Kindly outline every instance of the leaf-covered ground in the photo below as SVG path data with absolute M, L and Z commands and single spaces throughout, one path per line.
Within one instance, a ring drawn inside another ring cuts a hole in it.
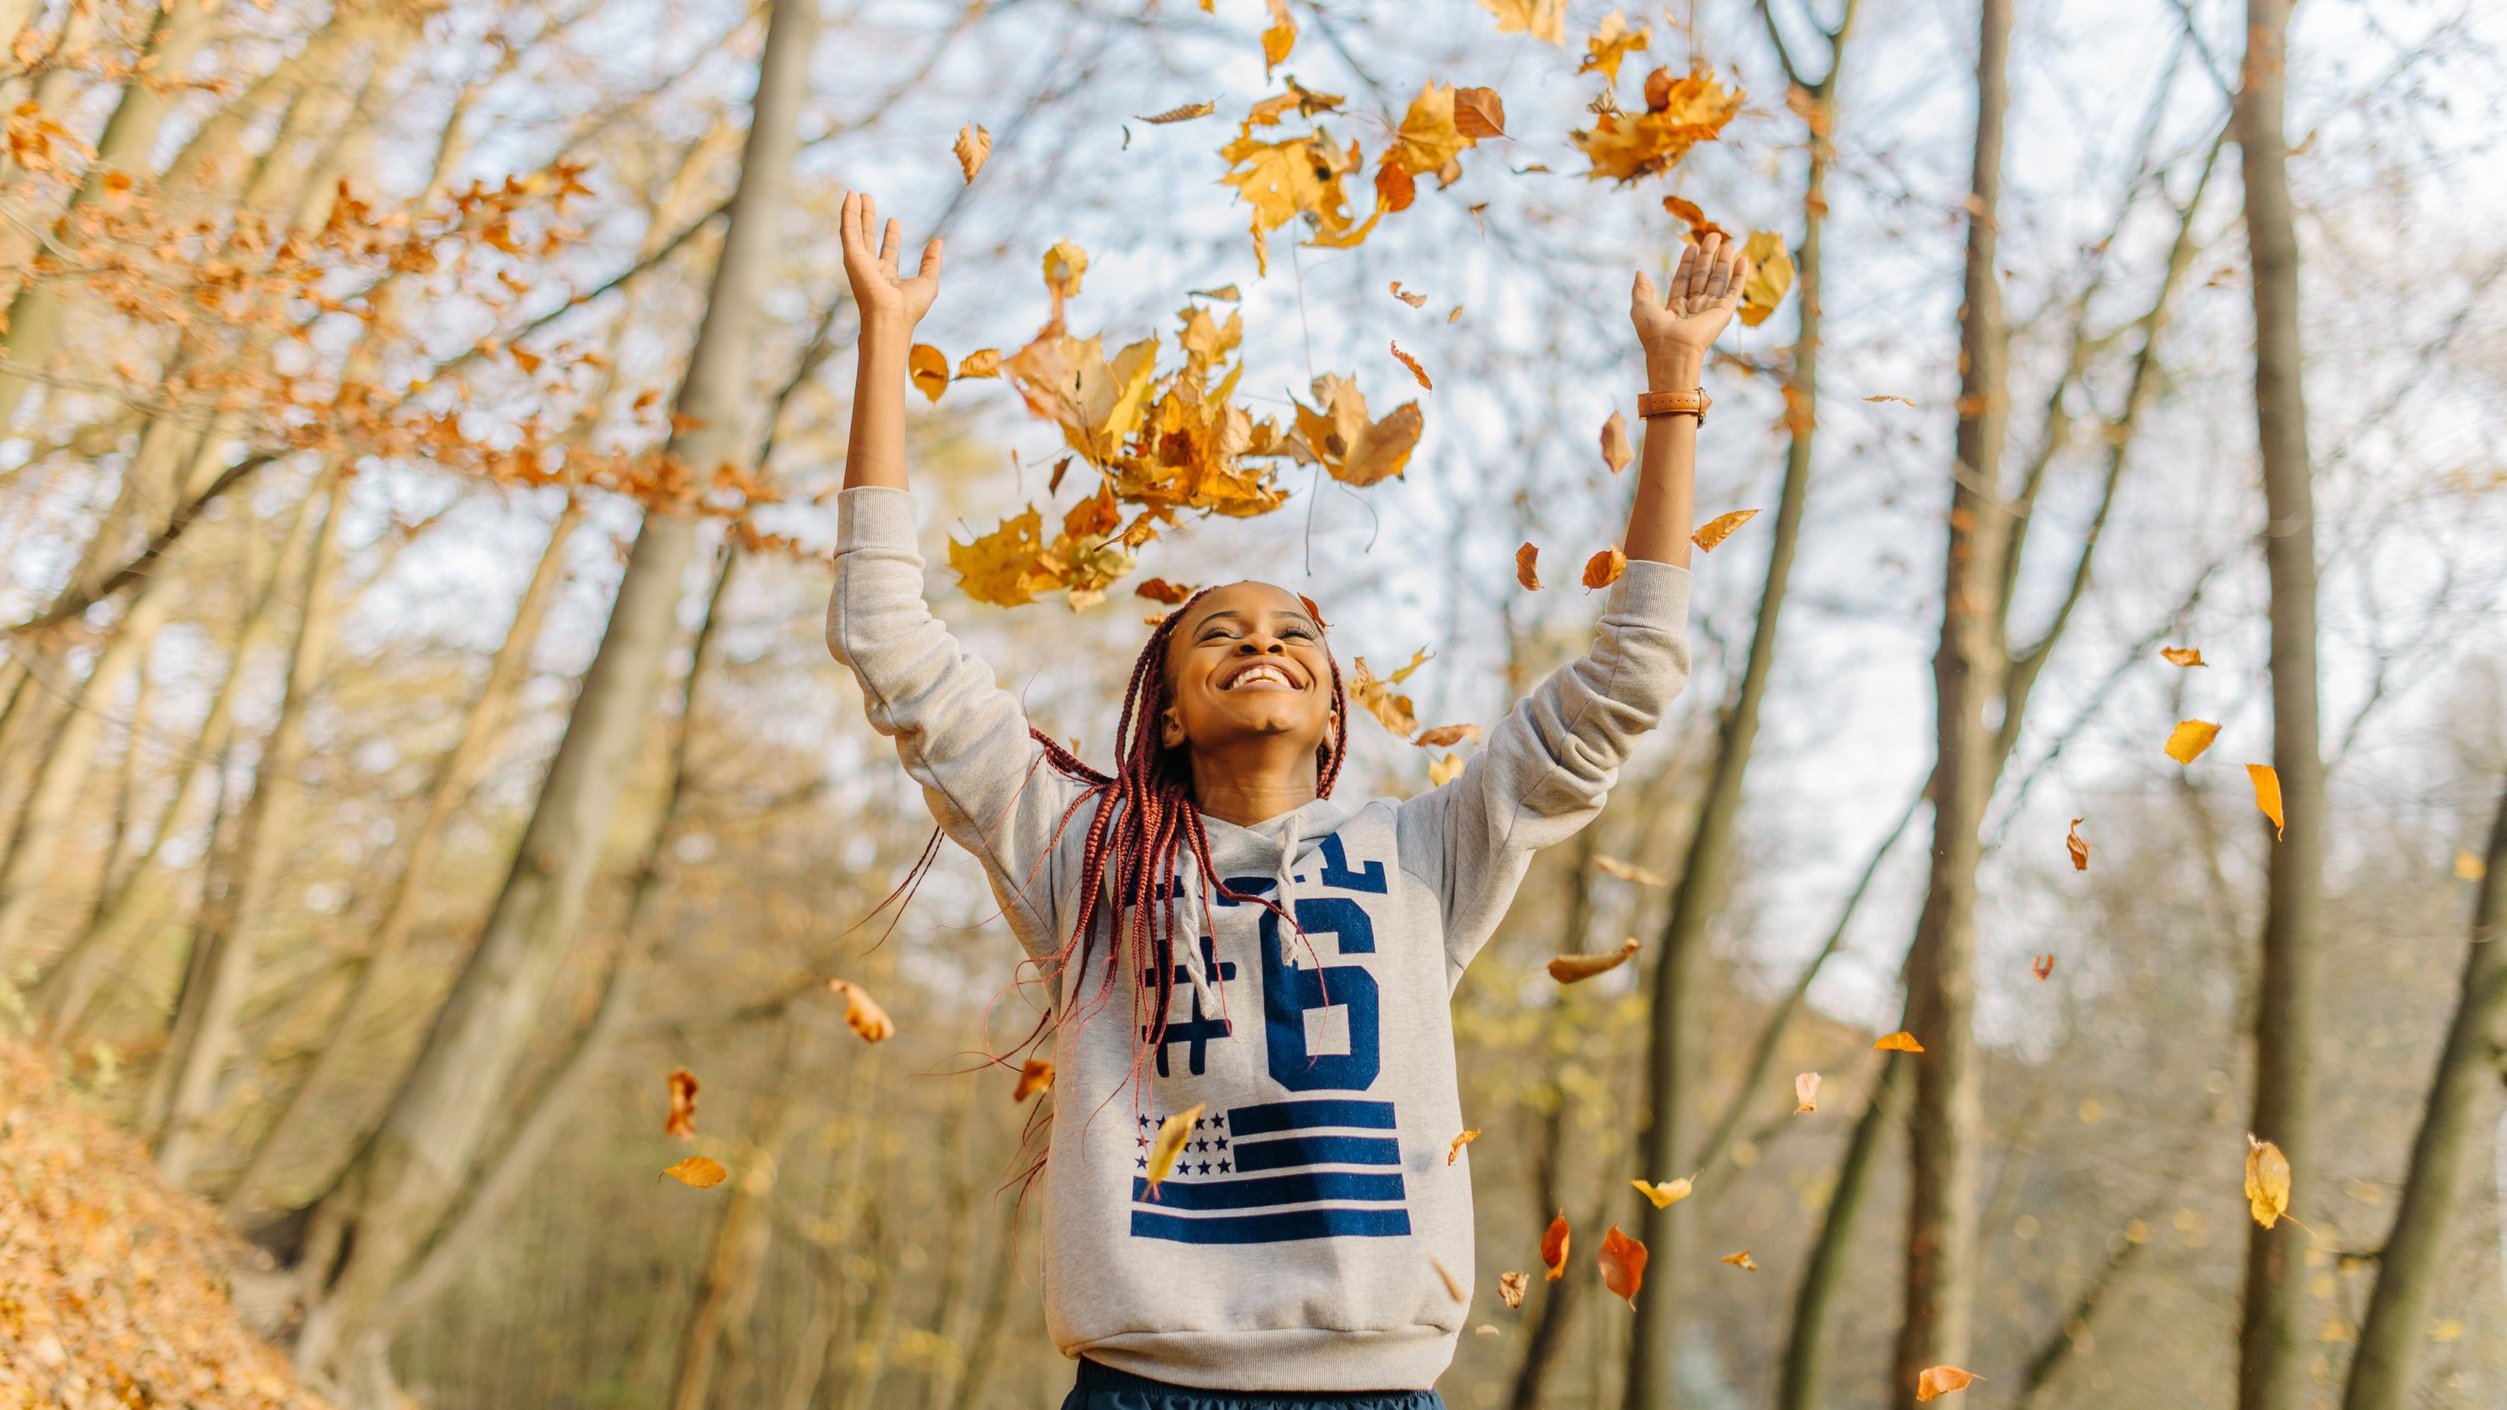
M 62 1407 L 215 1406 L 225 1410 L 316 1410 L 325 1403 L 299 1386 L 282 1353 L 244 1326 L 227 1296 L 225 1271 L 239 1250 L 232 1233 L 212 1210 L 160 1181 L 140 1144 L 85 1107 L 29 1048 L 0 1042 L 0 1405 Z

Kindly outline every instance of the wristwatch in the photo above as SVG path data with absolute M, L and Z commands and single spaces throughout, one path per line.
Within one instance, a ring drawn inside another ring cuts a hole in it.
M 1640 395 L 1638 406 L 1641 418 L 1675 415 L 1695 415 L 1701 428 L 1711 401 L 1701 388 L 1685 390 L 1650 390 Z

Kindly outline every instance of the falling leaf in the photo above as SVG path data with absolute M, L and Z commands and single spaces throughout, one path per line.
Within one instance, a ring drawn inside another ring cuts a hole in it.
M 1058 300 L 1076 297 L 1080 291 L 1082 278 L 1088 266 L 1088 256 L 1083 248 L 1071 241 L 1060 241 L 1047 251 L 1043 260 L 1043 272 L 1047 288 Z
M 1483 1323 L 1474 1329 L 1475 1335 L 1490 1336 L 1500 1335 L 1500 1329 L 1493 1324 Z
M 1905 397 L 1889 394 L 1874 394 L 1863 398 L 1866 402 L 1877 403 L 1896 403 L 1911 408 L 1919 408 L 1917 403 Z
M 2219 724 L 2197 720 L 2184 720 L 2175 725 L 2164 746 L 2167 756 L 2181 764 L 2189 765 L 2211 745 L 2220 731 Z
M 1510 1309 L 1519 1309 L 1528 1287 L 1529 1281 L 1528 1274 L 1511 1270 L 1501 1273 L 1498 1285 L 1501 1298 Z
M 1197 1103 L 1186 1110 L 1167 1116 L 1162 1122 L 1150 1153 L 1146 1176 L 1147 1186 L 1153 1193 L 1161 1181 L 1171 1173 L 1179 1156 L 1191 1138 L 1191 1133 L 1205 1109 L 1205 1103 Z
M 1915 1053 L 1923 1053 L 1927 1049 L 1908 1032 L 1902 1030 L 1885 1036 L 1876 1041 L 1873 1045 L 1875 1050 Z
M 1449 325 L 1458 322 L 1463 312 L 1462 305 L 1456 305 L 1448 312 L 1447 319 Z
M 1615 408 L 1602 427 L 1600 434 L 1600 448 L 1605 464 L 1614 475 L 1623 471 L 1635 458 L 1623 413 Z
M 1740 111 L 1745 95 L 1737 90 L 1726 90 L 1710 72 L 1700 69 L 1675 80 L 1666 69 L 1657 69 L 1646 78 L 1644 112 L 1600 112 L 1593 130 L 1572 132 L 1569 139 L 1592 163 L 1587 177 L 1630 182 L 1672 169 L 1697 142 L 1716 140 L 1725 124 Z
M 1390 344 L 1391 355 L 1408 369 L 1413 377 L 1423 389 L 1433 390 L 1433 384 L 1429 375 L 1414 356 L 1401 350 L 1396 341 Z
M 1570 1245 L 1570 1229 L 1562 1209 L 1547 1227 L 1540 1241 L 1540 1255 L 1546 1270 L 1546 1280 L 1555 1281 L 1563 1276 Z
M 987 130 L 978 124 L 961 128 L 953 148 L 954 153 L 961 167 L 965 183 L 971 184 L 988 159 L 994 144 Z
M 1527 542 L 1518 547 L 1515 557 L 1517 578 L 1520 585 L 1528 591 L 1538 591 L 1541 587 L 1537 572 L 1538 548 L 1531 543 Z
M 1403 291 L 1401 280 L 1391 281 L 1390 290 L 1393 296 L 1416 308 L 1422 307 L 1427 299 L 1426 295 Z
M 1443 1282 L 1449 1294 L 1455 1301 L 1467 1303 L 1469 1299 L 1466 1289 L 1443 1264 L 1440 1260 L 1431 1255 L 1430 1260 L 1432 1266 Z
M 1667 875 L 1659 871 L 1643 867 L 1606 854 L 1598 854 L 1593 858 L 1596 869 L 1615 878 L 1642 886 L 1663 886 L 1669 884 Z
M 1481 0 L 1482 6 L 1498 18 L 1500 33 L 1522 32 L 1555 45 L 1564 46 L 1564 13 L 1566 0 Z
M 1353 672 L 1345 687 L 1348 698 L 1364 708 L 1389 730 L 1406 738 L 1416 734 L 1419 728 L 1410 699 L 1391 690 L 1432 655 L 1424 646 L 1415 654 L 1409 664 L 1382 680 L 1376 679 L 1363 656 L 1355 658 Z
M 2455 855 L 2453 865 L 2454 874 L 2457 879 L 2468 882 L 2480 882 L 2486 875 L 2486 861 L 2468 850 L 2459 849 Z
M 1697 204 L 1675 194 L 1664 197 L 1662 204 L 1667 212 L 1682 220 L 1688 226 L 1687 241 L 1693 244 L 1702 243 L 1708 235 L 1721 235 L 1730 240 L 1730 232 L 1708 218 Z
M 1242 296 L 1236 284 L 1229 284 L 1206 290 L 1193 290 L 1189 292 L 1192 297 L 1201 297 L 1223 302 L 1238 302 Z
M 2247 764 L 2247 769 L 2255 796 L 2256 806 L 2274 823 L 2276 841 L 2283 838 L 2285 830 L 2281 789 L 2276 771 L 2271 765 Z
M 1623 551 L 1615 546 L 1596 553 L 1585 564 L 1582 574 L 1583 585 L 1590 591 L 1607 587 L 1618 580 L 1624 572 L 1627 560 Z
M 1598 1254 L 1598 1260 L 1606 1286 L 1633 1306 L 1641 1287 L 1648 1254 L 1645 1244 L 1625 1235 L 1614 1225 L 1607 1230 Z
M 1180 605 L 1189 600 L 1196 589 L 1188 585 L 1176 584 L 1161 578 L 1150 578 L 1138 584 L 1135 590 L 1139 596 L 1171 606 Z
M 955 374 L 958 379 L 996 378 L 1000 376 L 1002 355 L 998 349 L 986 348 L 971 353 L 961 360 Z
M 894 1035 L 894 1023 L 876 1001 L 858 985 L 842 979 L 831 979 L 826 982 L 830 990 L 841 995 L 846 1000 L 846 1021 L 849 1027 L 868 1042 L 880 1042 Z
M 937 402 L 949 384 L 949 364 L 945 355 L 936 347 L 926 344 L 916 344 L 909 351 L 908 365 L 911 378 L 916 387 L 931 401 Z
M 2072 818 L 2070 822 L 2065 841 L 2069 855 L 2076 871 L 2086 871 L 2089 863 L 2090 843 L 2078 834 L 2077 827 L 2083 818 Z
M 1633 1179 L 1629 1183 L 1657 1208 L 1665 1208 L 1686 1198 L 1692 1193 L 1694 1176 L 1677 1178 L 1658 1184 L 1641 1179 Z
M 694 1188 L 709 1188 L 723 1182 L 728 1176 L 728 1170 L 720 1163 L 702 1156 L 689 1156 L 666 1168 L 662 1173 Z
M 1618 949 L 1610 952 L 1565 954 L 1554 957 L 1547 962 L 1547 971 L 1554 980 L 1562 984 L 1578 982 L 1612 970 L 1627 962 L 1638 950 L 1639 942 L 1632 936 L 1626 938 Z
M 1049 1059 L 1031 1058 L 1024 1063 L 1013 1093 L 1013 1103 L 1024 1102 L 1028 1097 L 1050 1090 L 1054 1075 L 1054 1065 Z
M 1917 1380 L 1916 1398 L 1917 1402 L 1926 1402 L 1963 1389 L 1982 1378 L 1964 1370 L 1950 1365 L 1938 1365 L 1922 1369 Z
M 1430 787 L 1440 787 L 1460 776 L 1464 769 L 1466 761 L 1460 755 L 1448 754 L 1432 760 L 1429 770 Z
M 948 545 L 949 566 L 959 574 L 960 585 L 974 600 L 1010 608 L 1034 601 L 1034 594 L 1054 586 L 1052 576 L 1041 568 L 1041 514 L 1031 505 L 1023 514 L 1007 519 L 994 531 L 963 544 L 952 539 Z
M 2168 663 L 2185 668 L 2207 666 L 2199 648 L 2162 647 L 2159 652 Z
M 669 1109 L 665 1124 L 665 1134 L 680 1141 L 692 1141 L 695 1137 L 695 1117 L 698 1080 L 686 1069 L 676 1069 L 668 1075 L 667 1084 Z
M 1454 1164 L 1462 1148 L 1477 1139 L 1481 1133 L 1477 1127 L 1464 1130 L 1454 1138 L 1449 1146 L 1447 1162 L 1449 1166 Z
M 2041 982 L 2049 978 L 2055 967 L 2056 957 L 2051 953 L 2039 953 L 2032 962 L 2032 970 L 2036 978 Z
M 1452 724 L 1431 728 L 1418 734 L 1411 742 L 1418 747 L 1449 747 L 1464 741 L 1479 739 L 1481 731 L 1477 724 Z
M 1751 264 L 1737 314 L 1744 326 L 1757 327 L 1772 315 L 1794 282 L 1795 267 L 1781 235 L 1768 231 L 1753 231 L 1743 245 L 1742 254 Z
M 1749 1250 L 1746 1249 L 1723 1257 L 1719 1261 L 1751 1272 L 1758 1272 L 1758 1266 L 1753 1259 Z
M 1453 102 L 1455 127 L 1461 136 L 1475 140 L 1505 137 L 1503 100 L 1493 89 L 1482 87 L 1461 87 L 1455 89 Z
M 1754 517 L 1759 511 L 1755 509 L 1729 511 L 1711 520 L 1693 533 L 1691 542 L 1701 551 L 1712 551 L 1734 531 Z
M 1212 114 L 1216 109 L 1216 102 L 1202 101 L 1184 104 L 1152 115 L 1136 115 L 1137 120 L 1153 124 L 1168 124 L 1192 120 Z
M 1284 0 L 1269 0 L 1269 10 L 1273 25 L 1262 33 L 1261 40 L 1266 60 L 1266 76 L 1288 57 L 1296 41 L 1298 30 Z
M 1628 53 L 1645 50 L 1650 47 L 1650 26 L 1628 27 L 1623 12 L 1615 10 L 1601 22 L 1588 41 L 1588 55 L 1575 72 L 1600 72 L 1607 83 L 1615 84 L 1620 63 Z
M 2287 1158 L 2275 1143 L 2258 1139 L 2250 1133 L 2248 1153 L 2245 1164 L 2245 1189 L 2253 1219 L 2265 1229 L 2273 1228 L 2278 1220 L 2286 1215 L 2291 1197 L 2292 1172 Z
M 1416 401 L 1402 404 L 1380 420 L 1372 420 L 1364 397 L 1353 381 L 1328 372 L 1314 379 L 1313 392 L 1320 409 L 1293 401 L 1298 444 L 1335 479 L 1361 488 L 1401 474 L 1423 430 L 1423 420 Z
M 1492 107 L 1502 124 L 1502 111 L 1492 90 L 1458 89 L 1429 80 L 1413 100 L 1380 162 L 1377 181 L 1382 213 L 1407 208 L 1414 196 L 1417 178 L 1435 176 L 1441 188 L 1450 185 L 1461 176 L 1460 155 L 1486 137 L 1502 135 L 1488 130 Z M 1476 111 L 1465 111 L 1464 96 L 1481 93 Z
M 1804 1072 L 1795 1077 L 1795 1089 L 1797 1097 L 1796 1114 L 1813 1114 L 1816 1110 L 1816 1098 L 1821 1082 L 1821 1074 L 1814 1072 Z

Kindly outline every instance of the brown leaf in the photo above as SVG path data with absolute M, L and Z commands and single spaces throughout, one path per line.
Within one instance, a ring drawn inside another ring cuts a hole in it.
M 1519 584 L 1527 590 L 1538 591 L 1541 587 L 1537 572 L 1537 562 L 1538 550 L 1536 546 L 1528 542 L 1520 546 L 1516 553 L 1516 573 Z
M 1623 413 L 1615 408 L 1601 429 L 1600 438 L 1601 454 L 1607 467 L 1615 475 L 1623 471 L 1635 457 Z
M 723 1182 L 728 1176 L 728 1170 L 718 1162 L 702 1156 L 689 1156 L 666 1168 L 662 1173 L 694 1188 L 709 1188 Z
M 1211 100 L 1184 104 L 1152 115 L 1137 115 L 1137 120 L 1153 124 L 1168 124 L 1192 120 L 1212 114 L 1216 109 L 1216 103 Z
M 1205 1109 L 1205 1104 L 1197 1103 L 1184 1111 L 1170 1115 L 1163 1120 L 1151 1150 L 1145 1178 L 1149 1189 L 1154 1193 L 1159 1183 L 1171 1173 L 1180 1154 L 1190 1139 L 1192 1130 Z
M 1689 243 L 1701 243 L 1710 234 L 1725 236 L 1728 241 L 1731 233 L 1708 218 L 1697 204 L 1677 195 L 1665 196 L 1662 203 L 1668 213 L 1682 220 L 1688 227 L 1687 239 Z
M 1911 408 L 1919 408 L 1917 403 L 1905 397 L 1891 394 L 1873 394 L 1863 398 L 1866 402 L 1877 403 L 1896 403 Z
M 2245 1191 L 2253 1218 L 2262 1228 L 2272 1229 L 2279 1219 L 2286 1216 L 2292 1194 L 2292 1170 L 2287 1158 L 2275 1143 L 2258 1139 L 2250 1133 L 2248 1154 L 2245 1165 Z
M 1433 1269 L 1438 1274 L 1450 1296 L 1458 1302 L 1469 1302 L 1468 1293 L 1462 1284 L 1442 1262 L 1431 1255 L 1429 1260 Z
M 2040 982 L 2049 978 L 2055 967 L 2056 957 L 2051 953 L 2039 953 L 2032 962 L 2032 971 Z
M 1501 1273 L 1499 1280 L 1499 1291 L 1502 1299 L 1510 1309 L 1519 1309 L 1529 1284 L 1528 1274 L 1512 1270 Z
M 665 1124 L 665 1135 L 681 1141 L 692 1141 L 696 1136 L 695 1121 L 698 1080 L 683 1067 L 670 1073 L 667 1082 L 669 1108 Z
M 1811 1114 L 1816 1112 L 1816 1098 L 1821 1082 L 1821 1074 L 1814 1072 L 1803 1072 L 1794 1079 L 1797 1098 L 1796 1114 Z
M 1171 606 L 1180 605 L 1190 599 L 1195 589 L 1189 585 L 1172 583 L 1162 578 L 1150 578 L 1138 584 L 1135 590 L 1139 596 Z
M 1414 745 L 1421 747 L 1448 747 L 1466 740 L 1474 740 L 1480 738 L 1481 730 L 1477 724 L 1452 724 L 1431 728 L 1418 734 L 1412 741 Z
M 979 125 L 963 126 L 952 149 L 962 169 L 964 181 L 970 185 L 991 154 L 993 143 L 987 130 Z
M 1695 531 L 1692 536 L 1692 544 L 1701 551 L 1711 551 L 1727 538 L 1731 533 L 1754 517 L 1759 511 L 1755 509 L 1731 511 L 1718 516 Z
M 1352 380 L 1328 372 L 1316 378 L 1312 386 L 1318 407 L 1293 402 L 1299 445 L 1334 478 L 1360 488 L 1401 474 L 1423 431 L 1423 420 L 1416 401 L 1405 403 L 1379 420 L 1371 418 L 1364 396 Z
M 1449 1166 L 1454 1164 L 1462 1148 L 1477 1139 L 1482 1132 L 1477 1128 L 1470 1128 L 1463 1131 L 1453 1139 L 1449 1146 L 1447 1161 Z
M 1028 1097 L 1050 1090 L 1054 1076 L 1054 1064 L 1049 1059 L 1031 1058 L 1024 1063 L 1013 1092 L 1013 1103 L 1024 1102 Z
M 1663 886 L 1668 884 L 1668 877 L 1662 872 L 1640 866 L 1606 854 L 1598 854 L 1593 858 L 1596 869 L 1615 878 L 1642 886 Z
M 1565 954 L 1554 957 L 1547 962 L 1547 971 L 1554 980 L 1562 984 L 1578 982 L 1612 970 L 1627 962 L 1638 950 L 1640 944 L 1634 936 L 1624 939 L 1621 947 L 1613 952 Z
M 1505 137 L 1503 100 L 1493 89 L 1482 87 L 1461 87 L 1454 91 L 1454 124 L 1461 136 L 1475 140 Z
M 1625 570 L 1627 560 L 1623 551 L 1615 546 L 1596 553 L 1588 560 L 1582 572 L 1582 583 L 1589 591 L 1605 588 L 1618 580 Z
M 1414 356 L 1401 350 L 1396 341 L 1390 344 L 1391 355 L 1408 369 L 1420 386 L 1424 389 L 1433 390 L 1433 384 L 1428 374 Z
M 2275 824 L 2275 840 L 2282 840 L 2285 830 L 2282 794 L 2276 771 L 2271 765 L 2247 764 L 2247 768 L 2253 788 L 2257 807 Z
M 1947 1365 L 1938 1365 L 1922 1369 L 1918 1378 L 1916 1396 L 1917 1402 L 1928 1402 L 1941 1396 L 1961 1390 L 1982 1378 L 1962 1369 Z
M 1719 1261 L 1751 1272 L 1758 1272 L 1758 1266 L 1753 1259 L 1749 1250 L 1745 1249 L 1722 1257 Z
M 1563 1276 L 1569 1252 L 1571 1238 L 1569 1226 L 1562 1209 L 1545 1230 L 1540 1243 L 1540 1255 L 1546 1270 L 1546 1280 L 1555 1281 Z
M 2198 720 L 2184 720 L 2175 725 L 2164 747 L 2166 755 L 2180 764 L 2189 765 L 2211 745 L 2220 731 L 2219 724 Z
M 1630 1180 L 1631 1185 L 1657 1208 L 1665 1208 L 1688 1197 L 1693 1191 L 1694 1176 L 1678 1178 L 1658 1184 L 1639 1179 Z
M 1391 281 L 1390 290 L 1392 295 L 1414 308 L 1422 307 L 1426 301 L 1426 295 L 1403 291 L 1401 280 Z
M 2089 865 L 2090 843 L 2078 834 L 2077 827 L 2083 818 L 2072 818 L 2067 832 L 2066 847 L 2076 871 L 2085 871 Z
M 2161 656 L 2171 664 L 2186 668 L 2206 666 L 2199 648 L 2164 647 L 2160 649 Z
M 1392 688 L 1432 657 L 1432 653 L 1423 646 L 1407 665 L 1381 680 L 1375 677 L 1363 656 L 1354 659 L 1352 674 L 1345 687 L 1347 697 L 1376 718 L 1389 730 L 1407 739 L 1419 729 L 1409 697 L 1393 693 Z
M 1876 1041 L 1873 1046 L 1876 1050 L 1915 1053 L 1923 1053 L 1927 1049 L 1909 1033 L 1903 1030 L 1885 1036 Z
M 908 367 L 913 384 L 932 402 L 936 402 L 946 390 L 950 380 L 948 359 L 938 348 L 927 344 L 916 344 L 909 350 Z
M 1598 1254 L 1598 1261 L 1606 1286 L 1614 1293 L 1623 1297 L 1632 1307 L 1641 1288 L 1648 1254 L 1644 1244 L 1623 1234 L 1614 1224 L 1607 1230 Z
M 880 1042 L 895 1034 L 894 1022 L 861 986 L 842 979 L 831 979 L 826 982 L 830 990 L 842 996 L 846 1002 L 846 1023 L 867 1042 Z

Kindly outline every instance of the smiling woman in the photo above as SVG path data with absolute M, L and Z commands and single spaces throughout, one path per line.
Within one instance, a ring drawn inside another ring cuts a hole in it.
M 1692 469 L 1704 351 L 1731 318 L 1747 263 L 1710 240 L 1684 258 L 1665 301 L 1639 276 L 1632 315 L 1663 410 L 1650 424 L 1625 543 L 1626 572 L 1610 587 L 1595 646 L 1521 700 L 1455 778 L 1419 796 L 1344 809 L 1329 801 L 1347 745 L 1347 697 L 1317 611 L 1294 592 L 1252 581 L 1205 589 L 1160 618 L 1134 664 L 1115 732 L 1115 769 L 1103 773 L 1042 733 L 929 611 L 903 454 L 903 392 L 913 327 L 938 290 L 936 243 L 910 280 L 898 272 L 899 231 L 854 195 L 841 227 L 863 331 L 827 640 L 949 835 L 981 860 L 1011 928 L 1052 989 L 1053 1117 L 1044 1180 L 1045 1321 L 1059 1348 L 1082 1363 L 1066 1410 L 1110 1410 L 1154 1389 L 1172 1410 L 1269 1410 L 1361 1394 L 1393 1410 L 1442 1405 L 1431 1387 L 1453 1358 L 1468 1301 L 1473 1231 L 1449 1002 L 1466 966 L 1497 927 L 1535 851 L 1570 836 L 1597 815 L 1630 751 L 1685 685 Z M 1128 1091 L 1128 1121 L 1103 1110 Z

